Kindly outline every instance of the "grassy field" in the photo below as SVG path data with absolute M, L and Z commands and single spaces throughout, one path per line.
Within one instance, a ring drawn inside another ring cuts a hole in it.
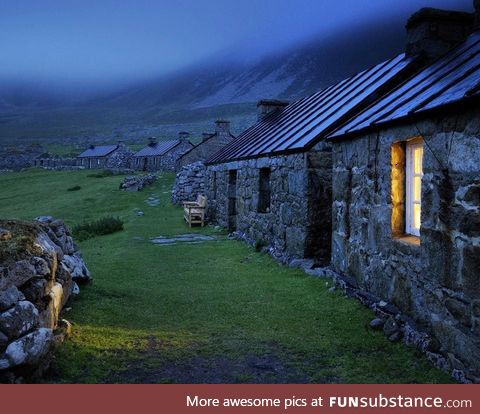
M 117 190 L 121 177 L 92 178 L 90 172 L 53 172 L 32 170 L 24 172 L 0 175 L 0 217 L 29 219 L 41 215 L 51 215 L 64 219 L 70 226 L 105 216 L 120 216 L 125 222 L 125 231 L 98 237 L 79 243 L 95 282 L 81 288 L 81 294 L 65 317 L 73 323 L 73 335 L 58 352 L 47 382 L 85 383 L 124 382 L 143 383 L 264 382 L 373 383 L 450 382 L 449 377 L 431 366 L 423 356 L 402 345 L 389 343 L 381 333 L 373 332 L 366 327 L 374 314 L 353 300 L 344 298 L 339 292 L 330 292 L 327 281 L 306 276 L 302 271 L 280 266 L 268 256 L 256 252 L 242 243 L 225 239 L 225 234 L 210 227 L 193 231 L 215 236 L 217 240 L 198 244 L 156 245 L 149 242 L 151 237 L 176 235 L 190 232 L 183 223 L 181 209 L 170 204 L 170 189 L 174 175 L 166 174 L 153 186 L 139 193 L 127 193 Z M 151 207 L 144 202 L 152 193 L 161 199 L 160 205 Z M 79 185 L 81 190 L 70 192 L 66 189 Z M 144 216 L 135 215 L 136 207 L 144 212 Z

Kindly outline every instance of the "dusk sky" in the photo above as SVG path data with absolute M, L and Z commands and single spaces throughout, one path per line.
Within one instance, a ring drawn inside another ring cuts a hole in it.
M 313 36 L 324 36 L 339 30 L 347 30 L 351 26 L 397 15 L 405 17 L 421 7 L 436 7 L 472 11 L 472 0 L 409 0 L 401 1 L 379 0 L 202 0 L 151 1 L 143 0 L 84 0 L 80 1 L 60 0 L 0 0 L 0 46 L 1 54 L 0 79 L 55 79 L 61 81 L 101 81 L 134 80 L 171 71 L 221 52 L 238 50 L 240 54 L 255 55 L 272 51 Z

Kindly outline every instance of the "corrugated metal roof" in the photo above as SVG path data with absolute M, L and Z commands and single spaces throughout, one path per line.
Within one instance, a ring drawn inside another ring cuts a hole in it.
M 470 97 L 480 95 L 480 32 L 476 31 L 463 44 L 454 49 L 446 55 L 421 71 L 398 87 L 377 101 L 332 133 L 329 137 L 334 138 L 353 133 L 357 133 L 363 129 L 401 119 L 430 110 L 437 109 L 446 105 L 456 103 Z
M 155 156 L 159 156 L 163 155 L 179 144 L 181 142 L 178 140 L 171 140 L 167 141 L 162 141 L 152 144 L 148 145 L 133 155 L 136 157 Z
M 343 118 L 375 93 L 383 86 L 394 78 L 412 62 L 402 54 L 394 58 L 373 67 L 325 89 L 315 94 L 288 105 L 284 108 L 268 116 L 245 131 L 229 144 L 208 159 L 206 163 L 216 163 L 286 152 L 300 151 L 309 147 L 323 134 L 325 134 Z
M 104 145 L 102 146 L 92 146 L 90 147 L 79 155 L 78 156 L 79 158 L 88 157 L 101 157 L 106 156 L 118 148 L 118 145 Z

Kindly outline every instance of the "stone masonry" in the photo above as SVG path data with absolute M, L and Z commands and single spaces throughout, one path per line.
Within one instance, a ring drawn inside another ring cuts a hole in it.
M 468 109 L 456 116 L 442 116 L 361 136 L 353 140 L 334 143 L 333 168 L 333 213 L 332 266 L 335 271 L 354 278 L 360 287 L 395 305 L 423 330 L 436 337 L 441 345 L 440 351 L 451 363 L 452 369 L 463 370 L 467 367 L 467 378 L 475 382 L 480 380 L 480 226 L 480 109 Z M 402 237 L 403 229 L 402 218 L 404 214 L 402 187 L 404 182 L 403 169 L 404 157 L 401 143 L 418 135 L 424 139 L 421 228 L 419 240 Z
M 195 201 L 198 195 L 205 195 L 206 166 L 200 161 L 198 162 L 192 163 L 185 166 L 177 173 L 172 193 L 172 202 L 175 204 L 180 204 L 184 201 Z
M 210 220 L 239 234 L 247 241 L 260 247 L 268 248 L 271 254 L 282 262 L 287 262 L 293 258 L 314 257 L 320 262 L 328 261 L 330 254 L 330 225 L 331 152 L 327 145 L 322 151 L 281 156 L 267 157 L 207 166 L 207 174 L 206 193 L 208 201 L 207 216 Z M 270 175 L 270 205 L 263 211 L 259 211 L 261 170 L 268 170 Z
M 0 382 L 33 381 L 47 368 L 53 346 L 64 338 L 69 323 L 60 321 L 60 313 L 72 294 L 79 294 L 77 282 L 90 281 L 90 275 L 68 229 L 62 221 L 47 217 L 39 217 L 36 221 L 30 222 L 11 220 L 0 220 Z

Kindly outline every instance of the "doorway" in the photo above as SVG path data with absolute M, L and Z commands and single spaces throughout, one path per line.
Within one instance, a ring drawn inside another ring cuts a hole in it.
M 229 170 L 228 175 L 228 231 L 232 232 L 236 231 L 237 225 L 237 170 Z

